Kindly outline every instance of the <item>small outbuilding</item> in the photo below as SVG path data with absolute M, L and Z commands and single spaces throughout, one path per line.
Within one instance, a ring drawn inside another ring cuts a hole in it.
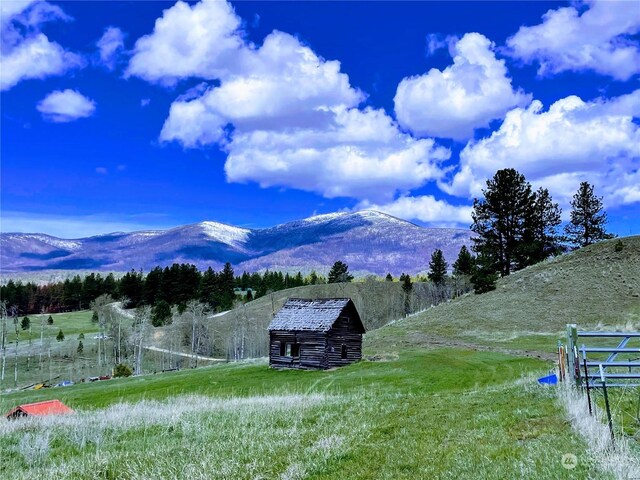
M 46 401 L 20 405 L 9 411 L 6 415 L 6 419 L 13 419 L 21 417 L 66 414 L 73 413 L 73 410 L 68 407 L 58 400 L 50 400 Z
M 352 299 L 346 298 L 308 299 L 290 298 L 275 316 L 269 325 L 270 343 L 269 363 L 271 367 L 280 368 L 323 369 L 347 365 L 360 360 L 362 356 L 362 335 L 366 332 Z

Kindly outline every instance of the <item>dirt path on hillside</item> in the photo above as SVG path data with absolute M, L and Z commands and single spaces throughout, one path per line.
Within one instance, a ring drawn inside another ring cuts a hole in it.
M 174 351 L 153 346 L 143 346 L 141 347 L 147 350 L 165 353 L 186 358 L 197 358 L 198 360 L 202 360 L 214 362 L 226 362 L 229 361 L 225 358 L 219 358 L 209 357 L 201 355 L 197 355 L 197 356 L 193 354 Z

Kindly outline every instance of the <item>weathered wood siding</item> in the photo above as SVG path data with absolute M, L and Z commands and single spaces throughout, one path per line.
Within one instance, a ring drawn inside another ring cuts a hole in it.
M 326 334 L 322 332 L 308 331 L 270 331 L 270 353 L 269 360 L 270 366 L 278 368 L 286 368 L 319 369 L 327 368 L 326 355 Z M 300 344 L 300 353 L 299 358 L 295 358 L 281 355 L 281 343 Z
M 335 313 L 336 317 L 328 331 L 316 330 L 285 330 L 275 329 L 270 331 L 269 363 L 271 367 L 280 368 L 323 369 L 342 366 L 361 360 L 362 356 L 362 334 L 364 330 L 353 302 L 349 301 L 347 305 L 340 311 Z M 287 355 L 282 346 L 288 344 L 299 345 L 299 357 Z M 313 315 L 312 310 L 308 315 Z
M 362 335 L 355 327 L 354 320 L 347 316 L 340 316 L 327 335 L 327 363 L 329 367 L 343 366 L 361 360 L 362 356 Z M 346 358 L 343 358 L 343 344 L 346 349 Z

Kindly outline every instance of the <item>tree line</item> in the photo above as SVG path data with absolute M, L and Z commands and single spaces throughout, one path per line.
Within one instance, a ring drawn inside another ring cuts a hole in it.
M 211 267 L 201 272 L 194 264 L 175 264 L 169 267 L 156 267 L 146 275 L 141 271 L 132 270 L 118 279 L 111 273 L 104 276 L 99 273 L 93 273 L 83 276 L 77 275 L 63 281 L 42 285 L 31 282 L 23 283 L 19 281 L 10 280 L 0 287 L 0 298 L 10 307 L 15 307 L 16 314 L 54 313 L 86 309 L 97 298 L 105 294 L 116 300 L 126 300 L 126 308 L 132 308 L 144 305 L 178 305 L 181 309 L 191 300 L 196 300 L 208 305 L 213 310 L 229 310 L 238 298 L 235 290 L 240 289 L 244 292 L 241 299 L 248 301 L 259 297 L 271 292 L 299 286 L 327 283 L 326 278 L 314 272 L 304 277 L 300 272 L 292 275 L 278 271 L 266 271 L 262 273 L 246 273 L 236 277 L 230 263 L 225 264 L 221 271 L 215 271 Z

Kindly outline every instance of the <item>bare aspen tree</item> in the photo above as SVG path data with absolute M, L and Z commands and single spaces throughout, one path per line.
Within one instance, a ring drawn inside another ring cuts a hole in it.
M 202 346 L 203 342 L 208 335 L 205 323 L 208 311 L 207 305 L 196 301 L 189 301 L 185 312 L 188 316 L 191 323 L 191 349 L 193 365 L 196 368 L 198 364 L 198 354 Z
M 41 312 L 41 335 L 40 342 L 39 363 L 39 367 L 41 371 L 42 369 L 42 357 L 44 345 L 44 337 L 45 315 L 45 311 L 44 308 Z
M 114 301 L 112 297 L 106 293 L 96 298 L 90 305 L 91 310 L 97 313 L 99 326 L 98 345 L 98 365 L 100 368 L 103 364 L 107 364 L 105 340 L 106 334 L 105 330 L 108 324 L 112 323 L 113 310 L 110 306 Z
M 30 367 L 30 359 L 32 351 L 32 327 L 31 323 L 29 323 L 28 333 L 28 337 L 29 343 L 28 343 L 27 364 L 27 371 L 29 371 Z
M 168 337 L 169 363 L 169 369 L 176 368 L 173 357 L 174 343 L 177 336 L 177 332 L 179 331 L 179 324 L 177 318 L 177 310 L 174 306 L 172 309 L 172 323 L 170 328 Z
M 144 306 L 136 309 L 133 325 L 132 334 L 132 338 L 134 345 L 134 374 L 138 375 L 142 373 L 143 348 L 143 344 L 146 338 L 147 333 L 151 318 L 151 306 Z
M 19 324 L 18 320 L 17 311 L 13 309 L 13 319 L 15 330 L 15 343 L 14 366 L 14 388 L 17 388 L 18 370 L 18 358 L 19 336 Z
M 6 362 L 6 339 L 7 319 L 7 315 L 8 317 L 6 302 L 2 301 L 0 304 L 0 320 L 2 323 L 2 336 L 1 340 L 2 352 L 2 368 L 0 378 L 0 387 L 4 387 L 5 370 Z

